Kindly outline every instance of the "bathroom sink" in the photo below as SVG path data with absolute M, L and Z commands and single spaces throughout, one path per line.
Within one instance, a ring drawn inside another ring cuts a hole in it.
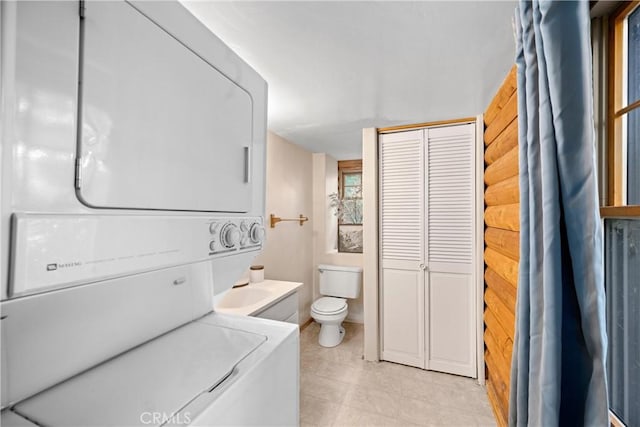
M 222 313 L 261 317 L 261 313 L 265 314 L 264 318 L 270 318 L 274 320 L 283 320 L 274 315 L 271 311 L 276 310 L 273 306 L 282 305 L 281 302 L 290 300 L 289 296 L 296 293 L 297 289 L 303 285 L 302 283 L 271 280 L 267 280 L 257 283 L 252 283 L 246 286 L 233 288 L 226 292 L 215 304 L 215 311 Z M 297 298 L 296 296 L 294 310 L 297 323 Z
M 266 289 L 261 289 L 257 287 L 249 287 L 245 288 L 239 288 L 231 289 L 222 299 L 217 306 L 217 308 L 228 309 L 240 308 L 253 305 L 272 296 L 272 292 Z

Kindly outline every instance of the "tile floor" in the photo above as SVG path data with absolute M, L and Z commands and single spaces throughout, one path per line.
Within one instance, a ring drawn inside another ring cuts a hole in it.
M 319 325 L 314 322 L 301 331 L 301 426 L 496 426 L 486 395 L 486 390 L 473 379 L 427 371 L 387 362 L 367 362 L 362 359 L 363 339 L 363 324 L 344 323 L 346 334 L 344 341 L 335 348 L 322 348 L 317 342 Z

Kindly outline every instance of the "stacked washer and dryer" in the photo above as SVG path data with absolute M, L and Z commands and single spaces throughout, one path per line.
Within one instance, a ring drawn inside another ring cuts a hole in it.
M 101 2 L 45 1 L 0 3 L 1 105 L 2 123 L 0 203 L 1 287 L 1 421 L 2 426 L 181 425 L 295 425 L 299 414 L 299 343 L 297 326 L 255 318 L 230 317 L 213 312 L 213 296 L 230 288 L 263 247 L 263 231 L 267 85 L 264 80 L 177 2 Z

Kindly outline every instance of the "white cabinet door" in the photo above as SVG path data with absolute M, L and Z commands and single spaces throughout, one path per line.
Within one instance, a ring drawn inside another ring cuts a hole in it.
M 473 278 L 474 265 L 475 205 L 475 124 L 466 124 L 426 129 L 427 209 L 427 248 L 428 284 L 426 328 L 428 333 L 426 369 L 476 377 L 476 337 L 475 288 Z
M 425 361 L 424 328 L 425 323 L 424 312 L 424 205 L 424 132 L 420 130 L 395 134 L 381 135 L 380 140 L 380 214 L 381 257 L 382 343 L 382 359 L 424 368 Z
M 253 132 L 263 132 L 253 128 L 253 100 L 251 94 L 216 69 L 216 65 L 206 61 L 127 2 L 86 2 L 81 45 L 79 165 L 81 180 L 78 193 L 83 202 L 93 207 L 174 210 L 244 212 L 250 211 L 252 199 L 250 177 Z
M 382 322 L 383 343 L 382 350 L 382 359 L 425 369 L 425 331 L 424 302 L 425 298 L 424 273 L 421 269 L 416 269 L 410 263 L 398 261 L 383 261 L 382 276 L 382 299 L 383 303 Z
M 429 276 L 429 314 L 426 320 L 429 348 L 426 364 L 427 369 L 472 377 L 476 377 L 475 324 L 474 293 L 470 274 L 445 273 L 430 271 Z

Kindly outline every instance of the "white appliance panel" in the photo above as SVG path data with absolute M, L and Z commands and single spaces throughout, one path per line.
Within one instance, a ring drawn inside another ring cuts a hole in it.
M 2 407 L 8 407 L 136 346 L 198 318 L 211 311 L 212 286 L 215 274 L 210 262 L 201 262 L 108 280 L 102 282 L 13 299 L 2 303 L 1 337 L 2 365 L 0 376 L 2 387 Z M 173 285 L 177 279 L 185 281 L 179 285 Z
M 30 422 L 26 419 L 13 412 L 9 411 L 3 411 L 0 416 L 0 425 L 12 427 L 38 427 L 37 425 Z
M 247 91 L 234 82 L 128 3 L 122 2 L 86 2 L 85 16 L 82 22 L 82 51 L 80 105 L 80 120 L 78 194 L 82 201 L 91 207 L 232 212 L 248 212 L 252 209 L 251 158 L 253 147 L 253 99 Z
M 182 411 L 174 423 L 168 422 L 167 426 L 181 426 L 188 412 L 194 426 L 299 426 L 300 387 L 299 332 L 297 325 L 245 316 L 228 316 L 213 314 L 199 320 L 206 323 L 227 326 L 268 336 L 268 341 L 262 345 L 237 365 L 233 375 L 210 393 L 203 393 L 198 396 Z
M 77 110 L 78 34 L 78 5 L 74 2 L 30 2 L 0 2 L 0 53 L 1 106 L 0 129 L 1 150 L 0 161 L 0 248 L 3 255 L 0 259 L 0 299 L 6 299 L 8 287 L 8 263 L 10 247 L 10 217 L 16 206 L 31 210 L 58 205 L 67 200 L 79 205 L 73 185 L 77 127 L 75 119 Z
M 232 218 L 228 219 L 180 216 L 92 215 L 54 215 L 16 214 L 13 218 L 14 247 L 11 266 L 11 297 L 29 294 L 51 289 L 92 282 L 139 272 L 222 257 L 243 252 L 254 252 L 261 249 L 262 241 L 254 242 L 248 236 L 252 226 L 261 227 L 261 218 Z
M 153 414 L 159 413 L 168 417 L 180 410 L 199 394 L 207 393 L 229 376 L 237 364 L 267 340 L 266 336 L 244 331 L 221 327 L 201 322 L 193 322 L 143 345 L 16 405 L 16 411 L 41 425 L 56 426 L 88 426 L 95 425 L 110 426 L 158 424 L 152 421 Z

